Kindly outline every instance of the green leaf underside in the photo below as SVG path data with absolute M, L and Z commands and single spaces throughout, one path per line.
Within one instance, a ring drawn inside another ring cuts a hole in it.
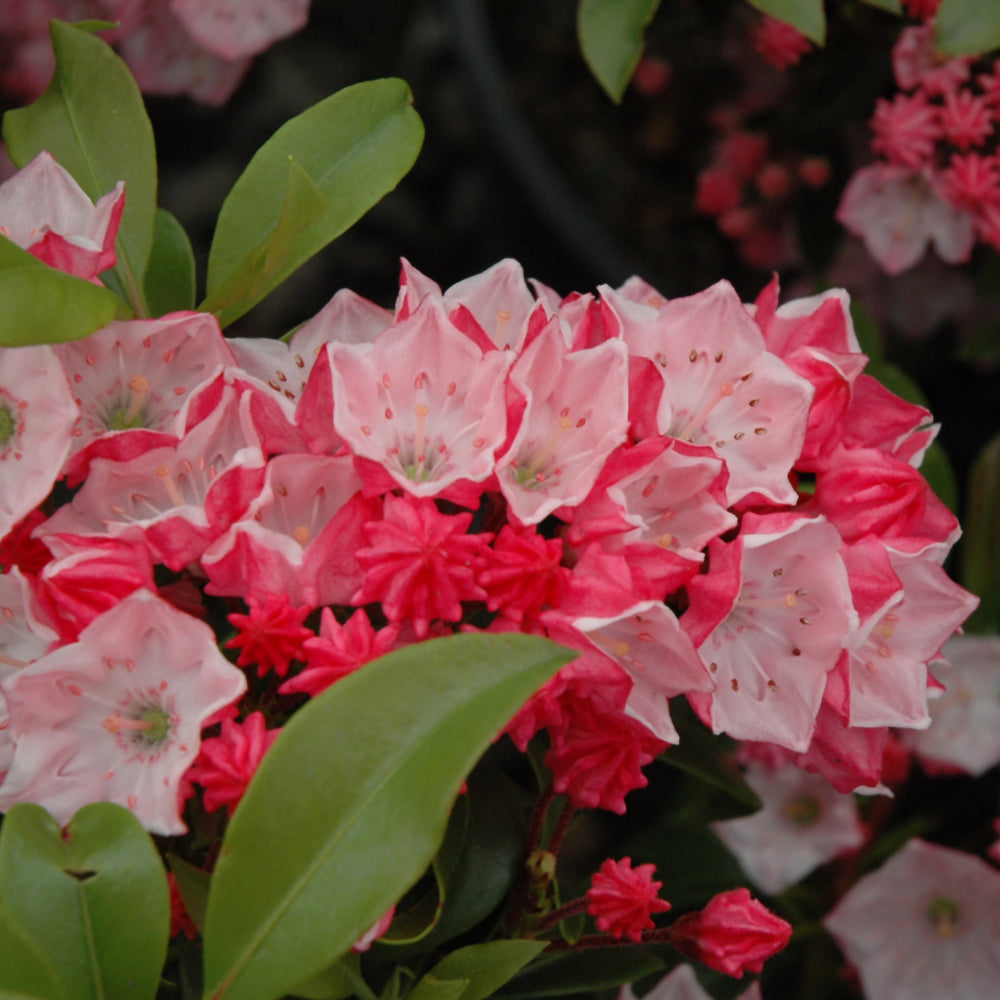
M 323 213 L 299 230 L 279 258 L 272 250 L 268 280 L 254 282 L 249 299 L 224 304 L 226 324 L 241 316 L 297 268 L 343 232 L 399 183 L 415 161 L 423 138 L 423 125 L 412 107 L 410 90 L 402 80 L 392 78 L 361 83 L 347 88 L 318 103 L 282 126 L 257 152 L 225 200 L 220 213 L 209 257 L 207 289 L 209 303 L 231 282 L 255 252 L 273 238 L 284 213 L 289 192 L 289 156 L 294 158 L 304 177 L 308 177 L 327 202 Z
M 320 219 L 328 207 L 328 201 L 317 185 L 293 157 L 289 155 L 287 185 L 278 220 L 263 242 L 253 248 L 247 256 L 212 293 L 201 306 L 202 310 L 216 313 L 225 327 L 263 297 L 286 277 L 290 270 L 286 270 L 293 258 L 296 240 L 303 235 L 308 226 Z
M 15 164 L 22 167 L 44 149 L 49 151 L 94 202 L 124 180 L 126 184 L 126 203 L 116 243 L 118 262 L 114 269 L 133 309 L 141 315 L 145 312 L 142 283 L 153 240 L 157 177 L 153 132 L 137 85 L 129 70 L 109 46 L 83 29 L 53 20 L 50 26 L 57 67 L 48 88 L 33 105 L 6 113 L 3 125 L 4 141 Z
M 477 634 L 424 642 L 395 652 L 346 677 L 294 715 L 260 767 L 228 829 L 212 882 L 205 931 L 206 997 L 257 1000 L 277 996 L 328 967 L 414 883 L 433 858 L 443 834 L 449 809 L 465 775 L 520 704 L 573 655 L 545 640 L 524 635 L 492 636 Z
M 790 24 L 817 45 L 822 46 L 825 42 L 826 25 L 823 0 L 748 0 L 752 5 L 763 13 Z
M 151 316 L 161 316 L 170 312 L 194 309 L 196 300 L 196 271 L 194 255 L 189 238 L 180 223 L 172 214 L 161 208 L 156 208 L 154 238 L 144 283 L 147 306 Z
M 935 17 L 936 33 L 936 46 L 940 52 L 951 56 L 968 55 L 979 55 L 1000 47 L 1000 5 L 993 0 L 943 0 Z
M 644 30 L 656 13 L 660 0 L 580 0 L 577 12 L 577 32 L 583 56 L 592 73 L 612 100 L 619 104 L 640 59 L 644 46 Z
M 128 315 L 124 303 L 109 290 L 48 266 L 4 237 L 0 236 L 0 315 L 0 346 L 8 347 L 75 340 L 90 334 L 111 322 L 115 317 Z
M 132 998 L 150 1000 L 155 996 L 166 954 L 169 932 L 169 896 L 164 870 L 153 842 L 130 811 L 103 801 L 82 808 L 63 831 L 47 811 L 34 804 L 17 804 L 6 814 L 0 839 L 0 896 L 25 932 L 43 949 L 66 996 L 72 1000 Z

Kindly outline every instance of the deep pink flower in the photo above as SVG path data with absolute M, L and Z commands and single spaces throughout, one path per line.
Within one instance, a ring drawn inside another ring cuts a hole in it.
M 263 713 L 256 711 L 247 716 L 241 723 L 227 718 L 222 722 L 220 735 L 202 741 L 199 755 L 186 774 L 187 779 L 201 785 L 204 790 L 203 801 L 206 811 L 213 812 L 225 805 L 231 817 L 261 761 L 280 733 L 280 729 L 267 730 Z
M 897 84 L 904 90 L 911 90 L 919 86 L 926 94 L 937 96 L 957 88 L 969 79 L 971 59 L 966 57 L 958 58 L 949 58 L 938 53 L 935 42 L 935 28 L 932 23 L 904 28 L 892 50 L 892 62 Z M 921 5 L 926 9 L 937 4 L 940 0 L 908 0 L 914 8 Z M 913 16 L 933 16 L 932 14 L 922 15 L 912 11 Z
M 226 648 L 241 650 L 236 664 L 241 667 L 257 664 L 259 677 L 273 669 L 281 677 L 286 676 L 292 660 L 305 661 L 304 642 L 315 634 L 302 624 L 312 609 L 308 606 L 293 608 L 287 595 L 268 593 L 262 602 L 252 595 L 247 598 L 249 615 L 229 614 L 228 620 L 238 631 L 238 635 L 226 643 Z
M 967 89 L 949 90 L 944 95 L 944 103 L 940 111 L 940 121 L 944 136 L 951 144 L 963 151 L 975 146 L 981 146 L 993 131 L 994 123 L 991 109 L 984 97 L 975 95 Z
M 168 872 L 167 876 L 169 885 L 171 922 L 170 931 L 171 938 L 183 933 L 188 940 L 193 941 L 198 937 L 198 930 L 187 911 L 173 872 Z
M 518 528 L 508 524 L 503 527 L 492 548 L 487 552 L 489 560 L 477 576 L 477 583 L 487 592 L 487 606 L 490 611 L 499 611 L 506 617 L 520 622 L 526 614 L 536 615 L 545 608 L 558 606 L 566 589 L 569 571 L 560 566 L 564 547 L 560 538 L 548 539 L 540 535 L 531 527 Z
M 784 949 L 791 936 L 792 928 L 789 923 L 772 913 L 751 895 L 746 888 L 738 888 L 715 896 L 702 911 L 684 915 L 670 927 L 670 941 L 678 950 L 702 962 L 710 968 L 741 979 L 745 971 L 761 973 L 764 961 Z
M 638 943 L 642 938 L 642 931 L 654 927 L 653 914 L 670 910 L 670 904 L 658 896 L 663 882 L 653 881 L 655 866 L 649 863 L 633 868 L 629 856 L 617 861 L 609 858 L 603 862 L 599 871 L 592 876 L 591 886 L 586 894 L 588 914 L 594 917 L 599 930 L 610 934 L 616 939 L 626 936 Z
M 983 156 L 979 153 L 971 152 L 966 154 L 952 153 L 949 166 L 941 174 L 943 192 L 950 202 L 957 207 L 975 211 L 981 206 L 1000 198 L 1000 172 L 996 155 Z
M 931 160 L 935 143 L 943 136 L 939 107 L 931 104 L 924 93 L 918 92 L 911 95 L 898 93 L 892 100 L 878 99 L 871 123 L 873 134 L 872 147 L 873 151 L 884 156 L 892 164 L 918 170 Z
M 369 545 L 355 553 L 366 575 L 362 587 L 351 599 L 351 604 L 362 605 L 372 601 L 381 601 L 387 618 L 393 622 L 411 621 L 418 638 L 425 636 L 432 620 L 459 621 L 463 613 L 461 601 L 486 599 L 486 592 L 474 582 L 476 574 L 484 564 L 486 548 L 493 536 L 489 533 L 465 534 L 473 515 L 469 513 L 450 515 L 440 513 L 432 499 L 388 496 L 385 500 L 384 519 L 363 526 Z
M 369 662 L 391 651 L 395 646 L 400 630 L 399 625 L 389 625 L 377 631 L 372 627 L 366 611 L 362 608 L 356 610 L 345 624 L 338 623 L 329 607 L 324 607 L 321 613 L 320 633 L 307 639 L 304 644 L 306 668 L 280 685 L 279 694 L 306 693 L 312 696 L 319 694 L 336 681 Z
M 712 166 L 700 172 L 698 176 L 694 204 L 697 211 L 703 214 L 713 216 L 721 216 L 737 207 L 742 200 L 742 186 L 738 177 L 726 167 Z
M 790 24 L 766 15 L 758 24 L 753 33 L 753 44 L 756 51 L 765 61 L 779 70 L 783 70 L 798 63 L 804 55 L 812 49 L 812 44 L 809 39 Z

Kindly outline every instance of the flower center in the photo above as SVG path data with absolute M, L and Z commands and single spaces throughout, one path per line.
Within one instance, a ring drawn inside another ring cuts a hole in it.
M 784 808 L 785 818 L 795 825 L 802 826 L 808 826 L 817 822 L 820 818 L 822 809 L 819 802 L 811 796 L 803 796 L 787 802 Z
M 0 448 L 5 447 L 13 437 L 17 428 L 17 424 L 13 413 L 8 405 L 0 403 Z
M 150 705 L 139 709 L 138 713 L 130 717 L 113 714 L 106 717 L 102 724 L 106 730 L 116 735 L 125 734 L 135 743 L 148 746 L 164 743 L 171 730 L 171 716 L 158 706 Z
M 934 898 L 927 908 L 927 915 L 930 922 L 939 935 L 946 939 L 952 937 L 955 931 L 955 925 L 959 922 L 960 912 L 958 905 L 952 898 L 942 895 Z
M 128 384 L 130 395 L 122 402 L 110 411 L 105 419 L 107 430 L 118 431 L 146 427 L 149 423 L 149 416 L 145 405 L 150 386 L 148 379 L 144 375 L 137 374 L 130 378 Z

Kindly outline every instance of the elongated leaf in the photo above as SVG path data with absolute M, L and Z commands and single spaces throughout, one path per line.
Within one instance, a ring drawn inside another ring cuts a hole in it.
M 990 0 L 943 0 L 935 18 L 936 32 L 936 46 L 940 51 L 949 55 L 978 55 L 1000 47 L 1000 5 Z
M 6 907 L 0 901 L 0 998 L 11 996 L 39 997 L 48 1000 L 62 1000 L 65 994 L 59 984 L 53 966 L 38 946 L 17 923 Z
M 969 630 L 993 632 L 1000 626 L 1000 520 L 997 515 L 1000 505 L 1000 435 L 996 435 L 984 448 L 977 457 L 970 474 L 967 510 L 964 525 L 965 532 L 962 542 L 963 585 L 981 598 L 981 604 L 968 623 Z
M 619 104 L 640 59 L 644 45 L 644 31 L 658 8 L 660 0 L 580 0 L 577 12 L 577 32 L 583 56 L 595 77 L 612 100 Z
M 204 929 L 206 908 L 211 878 L 209 873 L 197 868 L 176 855 L 167 855 L 167 860 L 185 908 L 192 922 L 201 934 Z
M 17 922 L 45 952 L 67 997 L 75 1000 L 155 997 L 169 938 L 169 897 L 164 870 L 153 842 L 130 811 L 109 803 L 95 803 L 80 809 L 63 832 L 47 811 L 34 804 L 15 804 L 4 818 L 0 840 L 0 896 Z
M 251 250 L 247 256 L 211 294 L 201 306 L 201 310 L 215 313 L 224 327 L 253 305 L 298 265 L 294 258 L 296 241 L 303 235 L 308 226 L 321 218 L 328 207 L 328 201 L 314 181 L 292 156 L 288 156 L 288 179 L 279 217 L 273 229 L 262 242 Z
M 666 964 L 649 949 L 638 947 L 598 949 L 574 953 L 564 953 L 542 958 L 517 975 L 498 991 L 498 995 L 503 996 L 508 994 L 519 997 L 571 996 L 617 987 L 663 969 Z
M 189 238 L 178 220 L 166 210 L 158 208 L 156 212 L 153 244 L 145 279 L 145 294 L 150 316 L 160 316 L 170 312 L 193 309 L 196 301 L 196 277 L 194 256 Z
M 210 252 L 207 287 L 210 304 L 233 281 L 258 248 L 274 239 L 280 222 L 288 210 L 290 156 L 328 202 L 322 214 L 295 234 L 290 246 L 270 255 L 273 263 L 265 279 L 253 285 L 248 299 L 223 303 L 225 324 L 247 311 L 303 263 L 347 229 L 399 182 L 412 166 L 423 140 L 423 125 L 411 105 L 411 93 L 404 82 L 394 78 L 355 84 L 320 102 L 279 128 L 256 154 L 227 197 L 219 217 Z
M 126 182 L 126 203 L 116 244 L 118 259 L 115 271 L 135 313 L 145 314 L 142 283 L 153 240 L 157 177 L 153 133 L 137 84 L 125 65 L 104 42 L 78 27 L 55 21 L 50 26 L 57 67 L 48 88 L 32 106 L 6 113 L 2 132 L 11 158 L 21 167 L 46 148 L 94 201 L 114 188 L 120 179 Z
M 752 5 L 762 12 L 791 25 L 816 44 L 822 46 L 825 42 L 826 25 L 823 0 L 748 0 Z
M 260 767 L 229 827 L 212 880 L 205 931 L 206 997 L 259 1000 L 276 997 L 330 965 L 414 883 L 431 861 L 444 834 L 448 811 L 466 773 L 520 704 L 573 655 L 548 641 L 524 635 L 468 634 L 417 644 L 392 653 L 345 678 L 303 707 L 289 722 Z
M 0 235 L 0 346 L 19 346 L 75 340 L 105 326 L 118 316 L 124 317 L 128 314 L 124 303 L 109 290 L 50 267 Z
M 480 1000 L 491 995 L 514 976 L 546 947 L 547 942 L 526 940 L 499 940 L 469 946 L 456 950 L 440 961 L 416 986 L 409 996 L 411 1000 L 437 1000 L 438 996 L 444 997 L 442 986 L 448 983 L 462 983 L 464 988 L 453 994 L 456 1000 Z

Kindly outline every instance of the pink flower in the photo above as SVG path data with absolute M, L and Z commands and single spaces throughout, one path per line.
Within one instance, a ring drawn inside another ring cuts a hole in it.
M 809 39 L 790 24 L 766 15 L 753 32 L 753 44 L 756 51 L 765 61 L 779 70 L 783 70 L 798 63 L 804 55 L 812 49 L 812 44 Z
M 211 813 L 225 805 L 231 817 L 235 810 L 263 757 L 280 733 L 280 729 L 267 730 L 263 714 L 258 711 L 250 714 L 242 723 L 226 718 L 221 723 L 221 735 L 204 740 L 197 758 L 186 774 L 187 779 L 201 785 L 204 790 L 203 802 L 206 810 Z
M 738 207 L 742 199 L 742 186 L 738 177 L 726 167 L 712 166 L 702 171 L 698 174 L 694 205 L 696 210 L 703 214 L 713 216 L 722 216 Z
M 943 191 L 950 203 L 957 207 L 975 211 L 981 206 L 1000 198 L 1000 172 L 996 156 L 984 156 L 978 153 L 973 152 L 964 154 L 952 154 L 949 167 L 942 172 Z
M 249 615 L 229 614 L 228 621 L 238 629 L 238 635 L 226 643 L 226 648 L 241 650 L 236 665 L 242 667 L 257 664 L 259 677 L 272 669 L 281 677 L 286 676 L 292 660 L 305 661 L 303 642 L 315 634 L 302 624 L 312 608 L 308 606 L 293 608 L 286 594 L 268 594 L 262 602 L 251 595 L 248 599 Z
M 362 605 L 372 601 L 381 601 L 387 618 L 393 622 L 411 620 L 418 638 L 423 638 L 432 620 L 459 621 L 464 613 L 460 603 L 465 600 L 483 600 L 488 595 L 475 582 L 476 573 L 484 563 L 486 547 L 492 538 L 491 533 L 465 534 L 473 515 L 469 513 L 450 515 L 440 513 L 433 500 L 386 495 L 383 520 L 370 522 L 363 527 L 370 544 L 355 554 L 365 573 L 363 586 L 351 599 L 351 604 Z
M 935 27 L 931 22 L 921 25 L 904 28 L 892 50 L 892 62 L 897 85 L 904 90 L 911 90 L 919 86 L 928 95 L 940 95 L 955 89 L 969 79 L 971 58 L 948 58 L 938 53 L 935 43 Z M 907 0 L 913 9 L 922 5 L 925 10 L 937 5 L 940 0 Z M 923 14 L 911 9 L 912 16 L 932 17 L 933 13 Z
M 0 233 L 51 266 L 87 280 L 95 280 L 97 275 L 117 263 L 114 245 L 124 203 L 124 182 L 102 197 L 95 206 L 69 173 L 56 162 L 49 152 L 42 151 L 28 164 L 0 186 Z
M 702 987 L 691 965 L 682 963 L 650 990 L 642 1000 L 697 1000 L 713 1000 L 712 996 Z M 761 1000 L 761 990 L 759 980 L 754 980 L 747 989 L 739 994 L 736 1000 Z M 625 985 L 620 994 L 620 1000 L 637 1000 L 631 985 Z
M 225 60 L 231 61 L 258 54 L 280 39 L 298 31 L 306 25 L 311 0 L 210 0 L 170 0 L 169 6 L 189 34 L 208 50 Z
M 818 866 L 863 843 L 865 838 L 853 796 L 836 791 L 823 776 L 806 773 L 793 764 L 774 772 L 759 765 L 752 765 L 745 771 L 745 780 L 763 801 L 763 808 L 753 815 L 711 824 L 711 828 L 736 857 L 742 868 L 761 889 L 775 896 L 797 882 Z
M 670 927 L 670 942 L 682 952 L 700 961 L 711 968 L 737 978 L 742 978 L 745 971 L 760 973 L 766 960 L 785 948 L 791 936 L 792 926 L 768 910 L 743 887 L 716 895 L 701 912 L 684 915 Z
M 945 137 L 951 144 L 964 151 L 974 146 L 981 146 L 993 131 L 994 123 L 992 111 L 984 97 L 975 95 L 969 89 L 948 90 L 944 95 L 944 103 L 940 113 L 940 122 Z
M 81 806 L 96 801 L 113 801 L 131 809 L 149 831 L 168 836 L 187 832 L 179 810 L 178 789 L 183 775 L 198 754 L 202 724 L 211 714 L 235 701 L 247 687 L 243 674 L 220 655 L 212 632 L 206 625 L 178 611 L 148 591 L 137 591 L 94 620 L 74 643 L 62 647 L 27 666 L 3 684 L 15 749 L 9 772 L 0 789 L 0 808 L 5 810 L 17 802 L 38 802 L 64 825 Z
M 871 123 L 873 133 L 872 148 L 874 152 L 885 156 L 891 164 L 918 170 L 931 159 L 935 143 L 943 136 L 938 106 L 930 104 L 925 94 L 918 92 L 912 95 L 898 94 L 891 100 L 878 99 Z
M 566 590 L 569 571 L 560 566 L 563 550 L 563 543 L 559 538 L 547 539 L 540 535 L 531 527 L 519 528 L 505 524 L 488 555 L 489 561 L 477 576 L 477 583 L 487 592 L 487 606 L 490 611 L 500 610 L 504 616 L 519 622 L 528 614 L 538 615 L 544 608 L 558 606 Z
M 617 861 L 609 858 L 603 862 L 599 871 L 593 875 L 590 887 L 586 894 L 588 914 L 594 917 L 599 930 L 610 934 L 616 939 L 626 936 L 637 943 L 642 940 L 642 931 L 654 927 L 652 914 L 669 910 L 671 905 L 657 895 L 663 883 L 652 880 L 656 867 L 650 863 L 633 868 L 629 856 Z
M 923 256 L 931 243 L 940 257 L 948 263 L 962 263 L 969 259 L 975 239 L 973 217 L 967 212 L 954 208 L 938 192 L 936 186 L 928 176 L 904 167 L 882 164 L 876 164 L 857 171 L 846 187 L 837 211 L 837 218 L 849 231 L 863 240 L 867 250 L 887 273 L 895 275 L 912 268 Z
M 994 996 L 1000 969 L 1000 873 L 977 857 L 914 838 L 876 871 L 864 877 L 844 896 L 823 922 L 847 958 L 859 970 L 866 998 L 870 1000 L 920 1000 L 945 997 L 982 998 Z

